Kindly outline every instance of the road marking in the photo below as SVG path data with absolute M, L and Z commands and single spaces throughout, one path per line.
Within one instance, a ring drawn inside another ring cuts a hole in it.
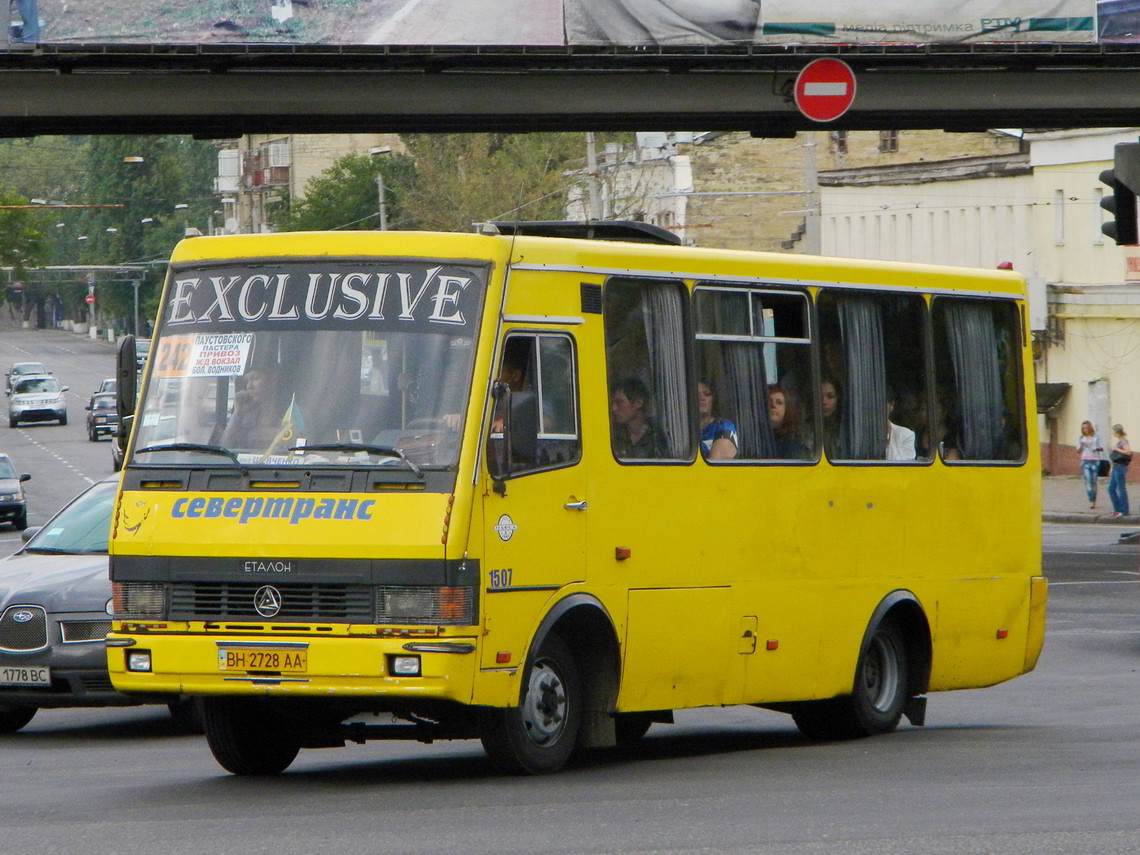
M 397 11 L 392 16 L 387 22 L 369 35 L 366 43 L 373 44 L 382 44 L 386 43 L 390 34 L 403 19 L 409 15 L 420 2 L 420 0 L 408 0 L 408 2 Z
M 36 439 L 23 429 L 19 429 L 19 433 L 32 445 L 42 450 L 55 459 L 83 480 L 89 485 L 95 483 L 95 479 L 90 477 L 68 460 Z
M 1135 580 L 1107 580 L 1101 581 L 1097 580 L 1064 582 L 1049 582 L 1049 587 L 1068 586 L 1095 585 L 1117 585 L 1136 584 L 1140 579 Z

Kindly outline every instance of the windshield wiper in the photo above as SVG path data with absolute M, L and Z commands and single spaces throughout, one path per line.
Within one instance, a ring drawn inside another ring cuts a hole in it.
M 168 451 L 200 452 L 228 457 L 239 469 L 243 465 L 234 452 L 229 449 L 219 446 L 184 442 L 148 446 L 134 451 L 134 455 L 145 453 Z
M 321 443 L 293 446 L 286 450 L 292 452 L 315 451 L 340 451 L 348 453 L 361 451 L 381 456 L 399 459 L 403 463 L 419 478 L 423 480 L 424 476 L 420 467 L 408 459 L 400 449 L 394 447 L 351 442 L 338 442 L 334 443 Z

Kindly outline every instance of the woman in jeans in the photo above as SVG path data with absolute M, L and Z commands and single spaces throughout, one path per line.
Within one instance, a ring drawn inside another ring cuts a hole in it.
M 1081 433 L 1077 445 L 1080 454 L 1081 466 L 1090 508 L 1095 508 L 1096 502 L 1098 470 L 1103 447 L 1092 423 L 1087 420 L 1081 423 Z
M 1121 424 L 1114 424 L 1113 428 L 1114 440 L 1110 452 L 1110 459 L 1112 464 L 1110 477 L 1107 489 L 1114 511 L 1113 516 L 1117 517 L 1128 514 L 1129 506 L 1125 482 L 1128 468 L 1131 458 L 1131 449 L 1126 433 Z

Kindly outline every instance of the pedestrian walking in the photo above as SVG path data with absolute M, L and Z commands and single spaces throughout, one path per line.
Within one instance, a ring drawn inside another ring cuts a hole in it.
M 1102 443 L 1091 421 L 1086 420 L 1081 423 L 1081 434 L 1078 440 L 1077 447 L 1080 454 L 1081 467 L 1090 508 L 1096 508 L 1097 482 L 1103 451 Z
M 1132 455 L 1129 441 L 1126 432 L 1121 424 L 1114 424 L 1112 429 L 1114 438 L 1109 454 L 1111 465 L 1111 472 L 1107 490 L 1113 506 L 1113 516 L 1117 517 L 1128 514 L 1129 506 L 1126 488 L 1126 478 Z

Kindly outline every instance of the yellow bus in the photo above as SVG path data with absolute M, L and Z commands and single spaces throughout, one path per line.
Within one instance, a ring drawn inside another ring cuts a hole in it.
M 110 549 L 115 612 L 107 660 L 117 690 L 199 696 L 211 752 L 233 774 L 278 774 L 304 749 L 377 739 L 480 739 L 494 763 L 513 774 L 557 771 L 576 749 L 633 742 L 681 708 L 750 705 L 786 712 L 809 739 L 856 738 L 923 723 L 928 692 L 994 685 L 1033 669 L 1043 644 L 1047 587 L 1039 566 L 1040 482 L 1024 280 L 1010 272 L 679 247 L 664 231 L 636 224 L 499 225 L 470 234 L 339 232 L 191 238 L 175 248 L 137 408 L 133 341 L 120 348 L 120 403 L 129 433 Z

